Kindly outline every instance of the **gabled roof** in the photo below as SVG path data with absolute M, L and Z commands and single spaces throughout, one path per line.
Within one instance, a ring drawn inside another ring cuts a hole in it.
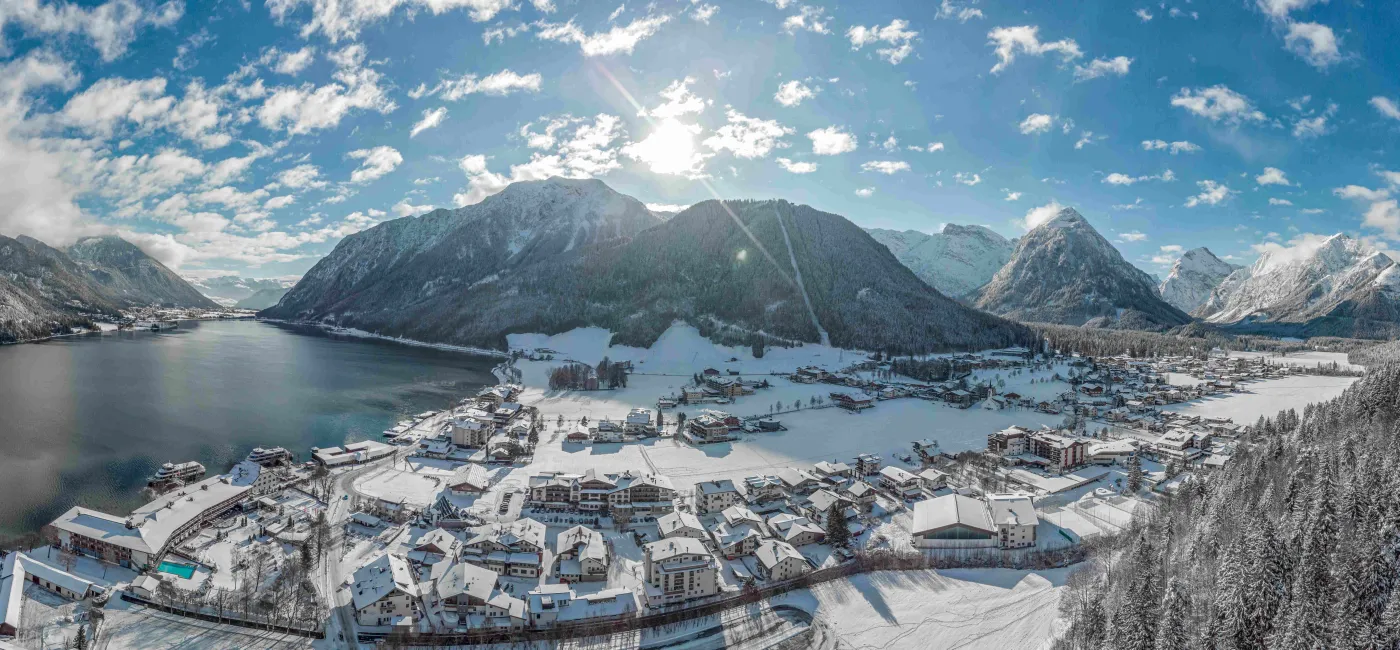
M 677 510 L 658 518 L 658 527 L 663 537 L 667 536 L 682 528 L 688 528 L 704 532 L 704 528 L 696 515 L 683 511 Z
M 354 584 L 352 588 L 352 603 L 356 610 L 360 610 L 397 591 L 401 591 L 408 594 L 414 594 L 414 578 L 406 560 L 399 556 L 385 554 L 354 572 Z
M 995 529 L 988 514 L 986 504 L 979 499 L 956 494 L 951 494 L 919 502 L 915 504 L 912 532 L 916 536 L 951 526 L 960 525 L 994 534 Z
M 427 550 L 431 547 L 444 554 L 454 554 L 461 547 L 461 540 L 449 532 L 440 527 L 421 536 L 415 543 L 414 550 Z
M 436 583 L 435 590 L 438 597 L 444 599 L 464 594 L 476 601 L 487 602 L 496 585 L 498 576 L 495 572 L 485 568 L 465 563 L 458 563 L 446 570 Z
M 579 559 L 589 558 L 603 561 L 607 561 L 607 550 L 603 536 L 598 532 L 581 525 L 577 525 L 562 532 L 556 537 L 555 554 L 560 554 L 577 547 Z
M 770 540 L 763 540 L 755 551 L 755 557 L 764 567 L 771 569 L 777 566 L 785 560 L 794 559 L 806 564 L 806 559 L 790 544 L 784 541 Z
M 692 538 L 670 538 L 646 544 L 645 549 L 650 555 L 653 562 L 657 562 L 683 555 L 709 555 L 709 551 L 700 540 Z

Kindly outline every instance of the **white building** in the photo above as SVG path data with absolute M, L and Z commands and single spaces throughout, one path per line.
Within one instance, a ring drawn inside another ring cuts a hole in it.
M 680 602 L 710 596 L 718 593 L 718 563 L 701 541 L 690 538 L 670 538 L 646 544 L 644 548 L 644 571 L 648 605 L 655 606 Z
M 546 525 L 530 518 L 523 518 L 509 524 L 498 524 L 482 530 L 464 544 L 461 559 L 466 562 L 487 568 L 500 574 L 515 577 L 538 577 L 542 570 L 542 556 L 545 544 Z
M 762 542 L 755 551 L 756 563 L 759 575 L 764 580 L 778 582 L 789 580 L 805 574 L 811 571 L 811 566 L 808 562 L 790 543 L 769 539 Z
M 777 538 L 794 546 L 801 546 L 823 541 L 825 537 L 825 531 L 807 518 L 787 513 L 781 513 L 768 518 L 767 523 L 768 527 Z
M 556 568 L 558 578 L 563 582 L 597 581 L 606 579 L 610 559 L 603 535 L 582 525 L 577 525 L 560 533 L 555 540 L 555 561 L 559 564 Z
M 743 497 L 732 480 L 722 480 L 697 483 L 695 487 L 696 508 L 697 514 L 707 514 L 721 511 L 731 506 L 744 502 Z
M 683 511 L 677 511 L 658 518 L 658 527 L 662 538 L 671 538 L 682 537 L 703 540 L 707 540 L 709 535 L 695 514 Z
M 1024 548 L 1036 545 L 1038 520 L 1032 501 L 1029 497 L 1013 495 L 988 495 L 987 501 L 990 518 L 997 531 L 1000 548 Z
M 916 503 L 911 531 L 914 545 L 919 548 L 1019 548 L 1036 545 L 1037 517 L 1029 497 L 1006 495 L 993 495 L 984 500 L 957 494 L 951 494 Z
M 396 625 L 404 620 L 416 621 L 418 614 L 415 604 L 417 600 L 417 586 L 408 562 L 404 558 L 386 554 L 362 567 L 354 573 L 351 597 L 357 621 L 361 626 L 374 627 Z

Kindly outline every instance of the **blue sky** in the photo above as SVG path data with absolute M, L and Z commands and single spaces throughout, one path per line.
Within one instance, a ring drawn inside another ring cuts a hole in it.
M 117 0 L 101 3 L 0 0 L 0 234 L 29 234 L 60 244 L 89 233 L 118 232 L 187 274 L 299 275 L 346 235 L 384 220 L 477 201 L 513 180 L 562 175 L 593 176 L 652 205 L 685 205 L 710 198 L 784 198 L 843 215 L 864 226 L 935 231 L 947 222 L 984 224 L 1012 238 L 1059 205 L 1075 207 L 1142 269 L 1161 274 L 1180 249 L 1203 245 L 1239 264 L 1263 249 L 1302 244 L 1339 231 L 1366 238 L 1381 250 L 1399 246 L 1400 49 L 1386 40 L 1400 24 L 1400 4 L 1341 0 L 1239 0 L 1219 2 L 802 2 L 795 0 L 660 0 L 648 4 L 559 0 L 285 0 L 184 3 Z

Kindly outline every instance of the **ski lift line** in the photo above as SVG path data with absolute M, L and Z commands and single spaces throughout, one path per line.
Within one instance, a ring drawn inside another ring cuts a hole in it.
M 818 331 L 820 343 L 824 346 L 830 346 L 830 337 L 826 330 L 821 326 L 805 288 L 802 278 L 781 213 L 774 207 L 774 214 L 779 224 L 789 255 L 793 270 L 797 288 L 801 294 L 810 317 L 814 326 Z

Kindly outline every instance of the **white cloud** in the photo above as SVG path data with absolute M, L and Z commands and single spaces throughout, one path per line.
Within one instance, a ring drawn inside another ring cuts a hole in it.
M 977 8 L 964 6 L 949 0 L 942 0 L 939 10 L 935 15 L 935 19 L 956 19 L 960 22 L 964 23 L 973 18 L 984 18 L 983 12 Z
M 1390 196 L 1390 192 L 1384 188 L 1380 189 L 1371 189 L 1357 185 L 1346 185 L 1348 186 L 1334 189 L 1333 193 L 1340 198 L 1368 201 L 1378 201 L 1386 199 Z
M 516 92 L 539 92 L 542 84 L 542 77 L 538 72 L 522 75 L 507 69 L 481 78 L 474 74 L 467 74 L 457 79 L 443 80 L 424 94 L 431 95 L 440 94 L 442 99 L 448 101 L 456 101 L 473 94 L 484 94 L 490 96 L 507 96 Z
M 1263 12 L 1273 18 L 1280 19 L 1284 19 L 1288 17 L 1291 12 L 1299 10 L 1305 9 L 1314 4 L 1320 2 L 1324 3 L 1328 0 L 1256 0 L 1257 7 Z
M 871 171 L 888 175 L 892 175 L 902 171 L 909 171 L 911 168 L 907 162 L 901 161 L 867 161 L 860 166 L 863 171 Z
M 708 4 L 697 4 L 689 15 L 691 19 L 704 24 L 708 24 L 711 19 L 716 15 L 719 10 L 719 6 Z
M 782 29 L 789 34 L 794 34 L 799 31 L 806 31 L 821 34 L 830 34 L 829 23 L 824 17 L 825 9 L 821 7 L 803 5 L 799 10 L 799 13 L 787 17 L 782 24 Z
M 273 68 L 274 71 L 283 74 L 295 76 L 305 69 L 313 62 L 315 51 L 313 47 L 307 46 L 293 52 L 280 53 Z
M 178 0 L 172 0 L 158 5 L 151 2 L 138 2 L 134 0 L 114 0 L 95 6 L 87 7 L 74 3 L 60 1 L 42 2 L 38 0 L 8 0 L 0 10 L 0 53 L 8 54 L 9 47 L 3 39 L 11 24 L 18 26 L 18 31 L 36 36 L 61 36 L 80 35 L 86 37 L 104 61 L 112 61 L 124 55 L 139 30 L 148 27 L 171 27 L 183 16 L 184 4 Z
M 1331 28 L 1317 23 L 1308 23 L 1295 22 L 1289 23 L 1285 37 L 1285 47 L 1290 51 L 1302 57 L 1312 66 L 1322 69 L 1341 61 L 1337 38 Z
M 1144 140 L 1141 144 L 1143 149 L 1148 151 L 1157 150 L 1169 150 L 1171 155 L 1176 155 L 1179 153 L 1195 153 L 1202 150 L 1200 146 L 1188 141 L 1175 141 L 1169 143 L 1163 140 Z
M 1108 136 L 1101 136 L 1095 137 L 1093 131 L 1083 131 L 1080 138 L 1075 143 L 1074 148 L 1077 150 L 1083 149 L 1087 145 L 1093 144 L 1096 139 L 1099 140 L 1104 139 Z
M 989 45 L 994 46 L 999 62 L 990 70 L 995 75 L 1013 63 L 1018 52 L 1033 56 L 1041 56 L 1047 53 L 1058 53 L 1065 64 L 1084 55 L 1073 39 L 1066 39 L 1050 42 L 1041 42 L 1038 37 L 1038 26 L 997 27 L 988 33 Z
M 362 45 L 352 45 L 329 55 L 338 68 L 333 77 L 334 81 L 319 87 L 309 84 L 279 87 L 267 98 L 257 112 L 258 121 L 269 130 L 285 129 L 290 134 L 296 135 L 337 126 L 342 118 L 353 109 L 372 110 L 386 114 L 398 108 L 379 85 L 381 74 L 372 68 L 362 67 L 366 56 Z
M 436 127 L 440 125 L 446 117 L 447 111 L 446 107 L 439 107 L 439 108 L 423 111 L 421 119 L 412 126 L 410 133 L 410 138 L 414 137 L 422 132 Z
M 391 207 L 390 211 L 399 218 L 425 214 L 434 210 L 436 206 L 430 205 L 414 205 L 409 202 L 407 198 Z
M 712 136 L 704 140 L 703 144 L 716 151 L 730 151 L 737 157 L 749 159 L 766 157 L 774 148 L 787 146 L 778 139 L 793 133 L 792 129 L 784 126 L 774 120 L 765 120 L 746 116 L 731 108 L 727 112 L 727 124 L 715 130 Z
M 1143 8 L 1137 8 L 1134 13 L 1142 22 L 1147 22 L 1152 20 L 1154 16 L 1150 12 Z
M 1263 173 L 1255 178 L 1256 182 L 1261 186 L 1274 185 L 1290 186 L 1291 184 L 1282 170 L 1274 167 L 1266 167 Z
M 1192 208 L 1202 204 L 1209 205 L 1217 205 L 1229 199 L 1234 192 L 1224 185 L 1211 180 L 1204 180 L 1197 183 L 1202 192 L 1197 195 L 1188 198 L 1185 203 L 1185 207 Z
M 1018 222 L 1021 227 L 1028 231 L 1033 229 L 1055 218 L 1065 207 L 1053 200 L 1045 205 L 1029 209 L 1022 220 Z
M 367 183 L 387 175 L 403 162 L 403 157 L 397 150 L 389 146 L 379 146 L 369 149 L 363 149 L 352 151 L 347 154 L 349 158 L 361 160 L 361 166 L 352 172 L 350 180 L 353 183 Z
M 175 98 L 165 95 L 166 79 L 158 77 L 144 80 L 129 80 L 119 77 L 108 77 L 100 80 L 68 100 L 61 112 L 61 119 L 67 124 L 81 128 L 90 133 L 110 138 L 118 126 L 130 121 L 139 127 L 158 119 L 167 113 L 174 104 Z
M 1339 106 L 1332 102 L 1325 111 L 1315 114 L 1311 117 L 1300 118 L 1294 123 L 1293 135 L 1300 139 L 1316 138 L 1329 133 L 1333 130 L 1328 123 L 1329 118 L 1336 114 Z
M 1254 107 L 1248 98 L 1230 89 L 1223 84 L 1210 87 L 1193 89 L 1183 88 L 1171 98 L 1171 105 L 1180 107 L 1192 113 L 1215 122 L 1238 124 L 1245 121 L 1254 121 L 1261 122 L 1267 119 L 1265 115 Z
M 1396 102 L 1386 97 L 1380 96 L 1376 96 L 1371 98 L 1369 102 L 1382 116 L 1396 120 L 1400 120 L 1400 106 L 1397 106 Z
M 815 96 L 815 92 L 800 81 L 796 80 L 790 80 L 780 85 L 778 92 L 774 96 L 775 100 L 782 105 L 788 107 L 794 107 L 799 105 L 803 100 L 811 98 Z
M 1022 197 L 1023 193 L 1021 192 L 1013 192 L 1007 189 L 1003 188 L 1003 191 L 1006 193 L 1003 200 L 1010 202 L 1018 201 Z
M 814 130 L 806 134 L 812 143 L 814 155 L 836 155 L 854 151 L 858 144 L 856 136 L 845 131 L 840 126 L 832 126 Z
M 1021 133 L 1026 135 L 1039 134 L 1047 132 L 1051 129 L 1057 118 L 1046 114 L 1033 114 L 1024 119 L 1019 125 L 1019 129 Z
M 1119 173 L 1111 173 L 1105 176 L 1102 182 L 1107 184 L 1125 186 L 1132 185 L 1141 182 L 1154 181 L 1171 182 L 1177 179 L 1171 169 L 1169 169 L 1157 175 L 1147 175 L 1134 177 Z
M 690 207 L 691 204 L 677 204 L 655 203 L 645 203 L 646 208 L 654 212 L 661 212 L 678 213 Z
M 1086 66 L 1074 66 L 1074 77 L 1076 82 L 1094 79 L 1109 75 L 1125 76 L 1128 72 L 1133 59 L 1123 56 L 1118 56 L 1111 59 L 1096 58 Z
M 852 50 L 858 50 L 866 45 L 882 42 L 890 46 L 876 49 L 877 55 L 891 64 L 898 64 L 913 52 L 912 41 L 918 36 L 918 32 L 909 30 L 907 21 L 895 18 L 891 23 L 883 27 L 876 25 L 870 27 L 854 26 L 847 30 L 846 35 L 852 46 Z
M 578 44 L 584 56 L 589 57 L 619 54 L 631 54 L 640 42 L 656 34 L 660 27 L 669 21 L 672 17 L 663 14 L 635 19 L 626 26 L 613 26 L 609 31 L 587 34 L 571 21 L 563 24 L 538 23 L 537 38 L 554 41 Z
M 284 22 L 303 6 L 310 6 L 311 18 L 301 26 L 300 34 L 305 39 L 320 31 L 331 43 L 355 39 L 361 30 L 371 24 L 389 18 L 401 7 L 406 7 L 410 16 L 423 9 L 436 16 L 451 11 L 465 9 L 474 22 L 488 22 L 500 13 L 517 5 L 513 0 L 266 0 L 267 6 L 275 21 Z M 535 8 L 546 13 L 553 11 L 553 4 L 547 0 L 534 0 Z
M 277 184 L 294 189 L 309 188 L 313 189 L 325 187 L 327 182 L 320 180 L 320 169 L 313 164 L 303 164 L 284 170 L 277 175 Z
M 512 38 L 523 33 L 527 33 L 531 26 L 521 23 L 513 26 L 500 25 L 490 28 L 483 31 L 483 40 L 486 45 L 490 45 L 494 41 L 502 43 L 508 38 Z
M 468 186 L 465 191 L 453 195 L 454 205 L 461 206 L 474 204 L 514 182 L 545 179 L 551 176 L 563 176 L 573 178 L 586 178 L 600 176 L 621 167 L 617 159 L 619 151 L 614 142 L 623 136 L 620 117 L 607 114 L 597 114 L 591 124 L 583 120 L 566 139 L 560 137 L 562 141 L 553 153 L 534 152 L 529 162 L 511 166 L 510 176 L 489 171 L 485 155 L 476 154 L 465 156 L 459 160 L 459 168 L 468 176 Z
M 1128 232 L 1119 234 L 1118 238 L 1127 242 L 1140 242 L 1148 240 L 1148 235 L 1135 230 Z
M 875 192 L 875 188 L 870 187 L 855 189 L 855 194 L 859 197 L 864 198 L 868 198 L 872 196 Z
M 1363 225 L 1381 230 L 1389 237 L 1393 239 L 1400 239 L 1400 202 L 1394 199 L 1372 203 L 1363 218 Z
M 643 109 L 640 114 L 644 116 L 648 115 L 657 119 L 677 118 L 689 114 L 697 114 L 703 112 L 706 105 L 705 101 L 690 91 L 689 85 L 696 82 L 693 77 L 687 77 L 682 80 L 674 81 L 665 89 L 659 93 L 665 102 L 650 110 Z
M 817 163 L 805 162 L 796 162 L 789 159 L 780 157 L 775 160 L 782 169 L 791 173 L 798 174 L 803 174 L 815 172 L 818 168 Z
M 1271 197 L 1268 202 L 1272 206 L 1293 206 L 1294 204 L 1290 201 L 1286 199 L 1274 198 Z
M 708 155 L 698 151 L 694 138 L 702 131 L 698 125 L 685 124 L 673 119 L 665 119 L 656 124 L 652 132 L 643 140 L 625 145 L 621 150 L 623 154 L 646 165 L 653 173 L 698 178 L 704 176 L 703 168 Z
M 285 195 L 268 199 L 263 205 L 264 208 L 268 210 L 273 210 L 285 207 L 295 202 L 295 196 L 291 195 Z
M 983 180 L 978 173 L 967 173 L 959 172 L 954 175 L 955 182 L 969 186 L 974 186 L 980 184 Z

